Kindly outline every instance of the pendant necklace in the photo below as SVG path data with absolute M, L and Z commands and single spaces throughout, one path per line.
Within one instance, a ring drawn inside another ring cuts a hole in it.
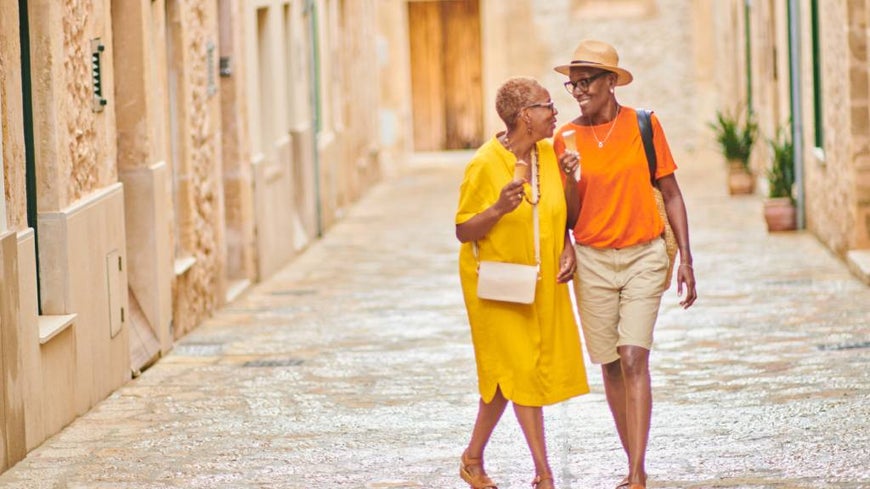
M 616 121 L 617 121 L 621 106 L 617 105 L 616 115 L 614 117 L 611 123 L 610 129 L 608 131 L 603 140 L 598 138 L 593 125 L 589 126 L 591 130 L 599 148 L 603 148 L 604 144 L 608 139 L 613 131 Z

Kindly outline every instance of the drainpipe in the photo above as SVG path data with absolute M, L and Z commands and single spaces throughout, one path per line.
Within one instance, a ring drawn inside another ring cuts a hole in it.
M 744 28 L 746 71 L 747 114 L 747 117 L 752 117 L 754 112 L 753 101 L 752 78 L 751 33 L 750 18 L 751 20 L 751 6 L 752 0 L 744 0 Z
M 32 100 L 32 87 L 30 57 L 30 45 L 28 4 L 27 0 L 19 0 L 19 21 L 23 114 L 23 123 L 25 154 L 25 185 L 27 206 L 27 225 L 33 229 L 36 265 L 37 298 L 41 298 L 41 287 L 39 269 L 39 245 L 37 219 L 38 219 L 34 128 Z M 39 313 L 42 314 L 41 300 L 37 300 Z
M 309 88 L 310 104 L 312 111 L 312 134 L 315 196 L 316 224 L 316 234 L 319 239 L 323 234 L 321 194 L 320 185 L 320 157 L 318 139 L 321 128 L 320 79 L 319 34 L 316 4 L 316 0 L 307 0 L 306 5 L 309 21 L 310 64 L 311 68 L 310 76 L 311 84 Z
M 805 229 L 805 206 L 803 152 L 803 120 L 801 106 L 800 71 L 800 22 L 798 0 L 788 0 L 789 48 L 789 55 L 791 107 L 793 154 L 793 166 L 795 178 L 796 199 L 796 223 L 798 229 Z

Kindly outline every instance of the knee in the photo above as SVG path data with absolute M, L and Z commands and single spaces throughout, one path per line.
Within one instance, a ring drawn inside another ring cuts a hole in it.
M 615 381 L 621 379 L 623 375 L 621 361 L 617 359 L 617 361 L 602 365 L 602 370 L 604 377 L 608 380 Z
M 647 377 L 649 374 L 649 351 L 640 347 L 623 347 L 621 352 L 620 364 L 623 375 L 627 378 Z

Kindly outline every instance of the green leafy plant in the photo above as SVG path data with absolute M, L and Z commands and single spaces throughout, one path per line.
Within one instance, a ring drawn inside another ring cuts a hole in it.
M 795 179 L 794 168 L 794 147 L 791 139 L 790 122 L 784 126 L 779 128 L 775 139 L 769 139 L 768 142 L 772 152 L 772 159 L 771 164 L 767 171 L 767 176 L 769 187 L 768 196 L 771 198 L 787 197 L 793 200 L 792 191 Z
M 717 110 L 715 121 L 708 123 L 714 132 L 716 140 L 720 146 L 720 150 L 727 160 L 741 162 L 745 169 L 749 170 L 749 158 L 754 144 L 758 136 L 758 126 L 752 117 L 751 113 L 744 118 L 725 113 Z

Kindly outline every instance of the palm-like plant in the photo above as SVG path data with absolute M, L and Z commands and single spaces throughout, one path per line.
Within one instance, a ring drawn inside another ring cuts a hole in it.
M 741 162 L 744 168 L 748 170 L 749 166 L 749 158 L 754 144 L 758 136 L 758 126 L 752 117 L 751 113 L 743 120 L 739 117 L 717 111 L 715 121 L 708 123 L 714 131 L 715 137 L 720 146 L 720 150 L 727 160 Z
M 783 127 L 779 128 L 775 139 L 768 140 L 773 156 L 771 164 L 767 171 L 767 176 L 769 187 L 768 197 L 772 198 L 788 197 L 793 200 L 792 191 L 795 179 L 794 170 L 794 149 L 789 130 L 790 122 Z

